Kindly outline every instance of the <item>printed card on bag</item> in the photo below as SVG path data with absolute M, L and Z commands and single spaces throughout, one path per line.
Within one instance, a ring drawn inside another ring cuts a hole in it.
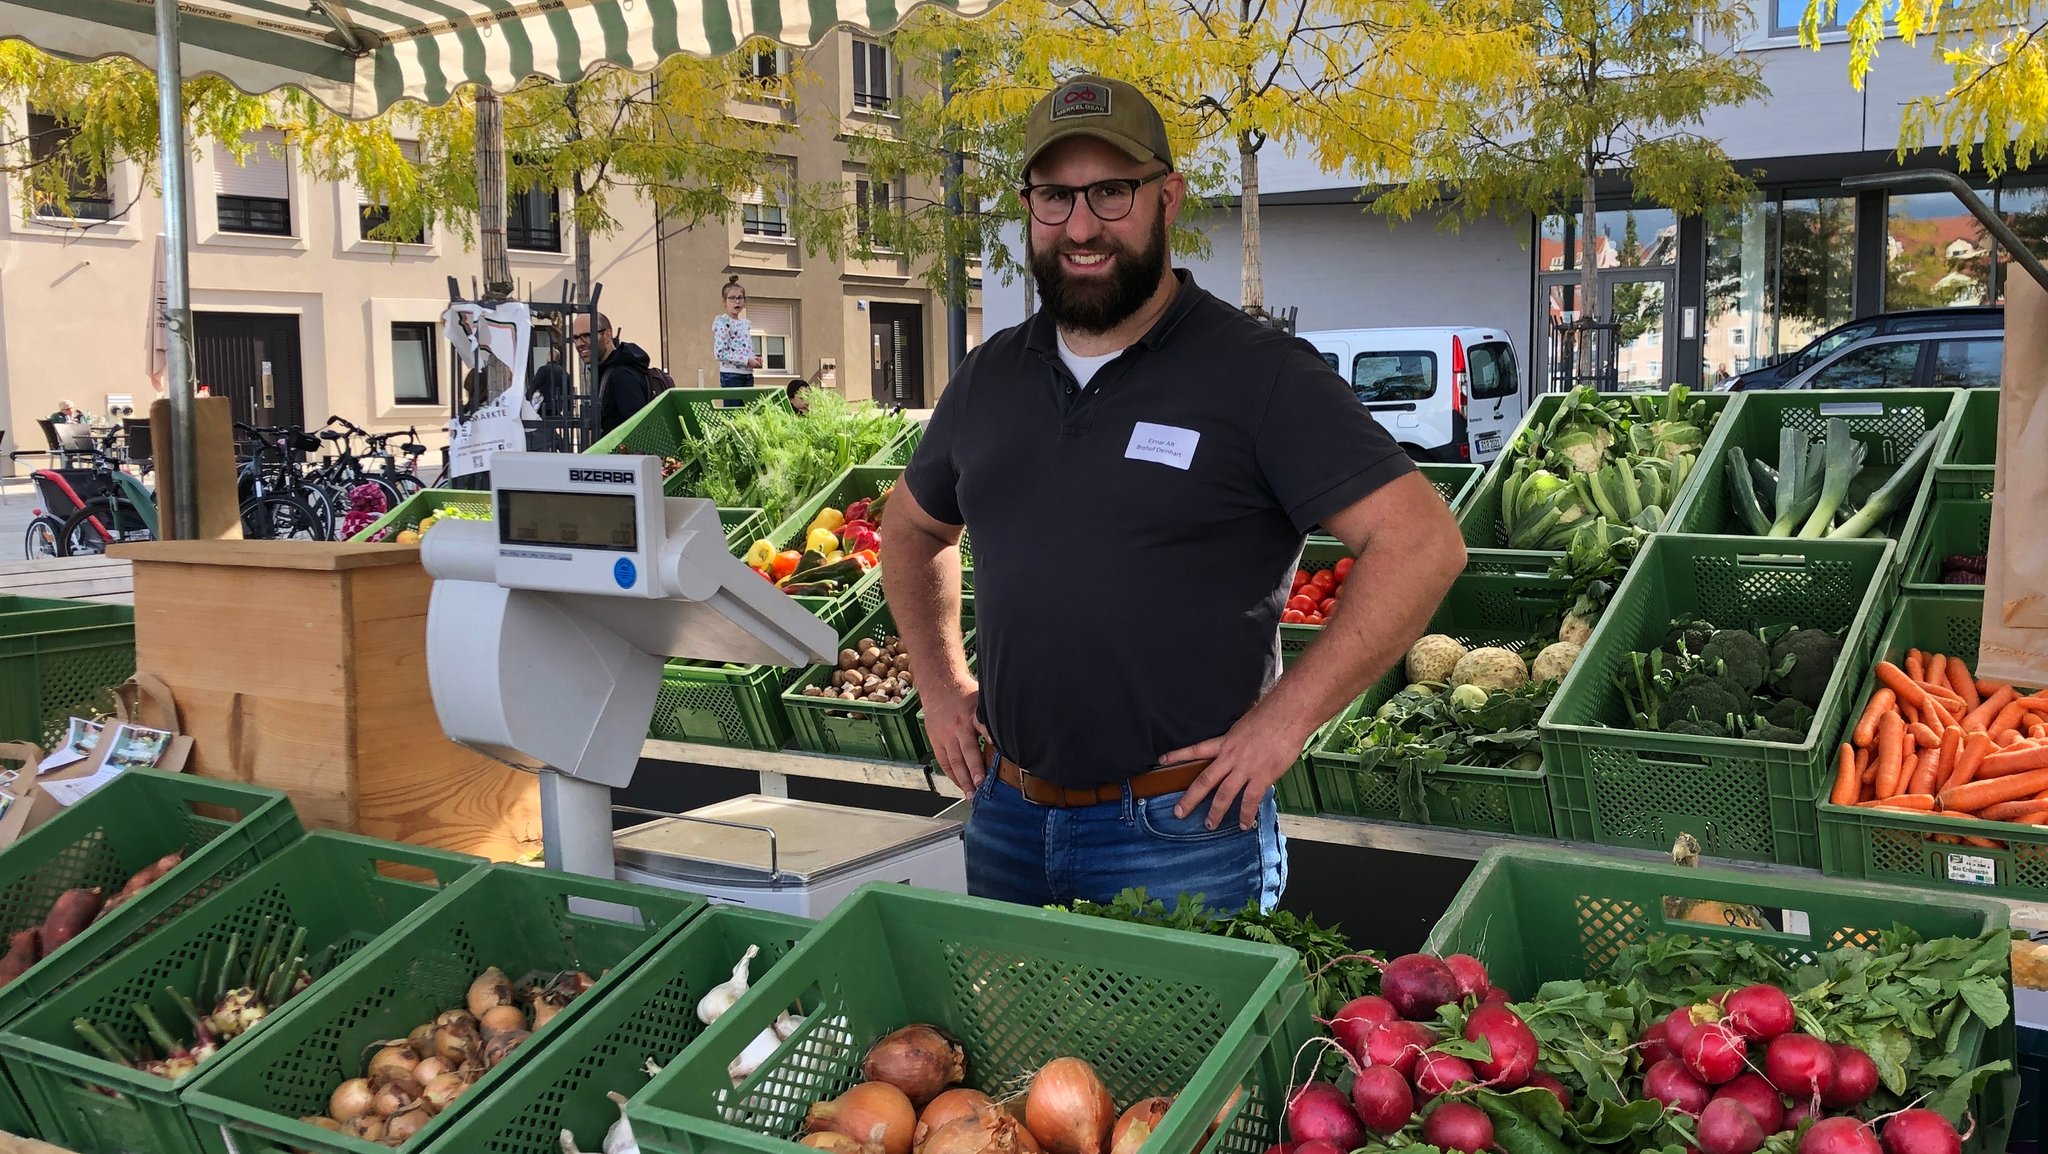
M 1198 431 L 1148 422 L 1136 422 L 1125 455 L 1127 459 L 1152 461 L 1185 471 L 1189 469 L 1200 437 Z

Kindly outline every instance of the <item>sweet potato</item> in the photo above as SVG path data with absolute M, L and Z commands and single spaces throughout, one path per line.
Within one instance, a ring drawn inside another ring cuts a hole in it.
M 62 894 L 53 905 L 41 929 L 42 948 L 45 954 L 53 953 L 89 926 L 103 905 L 103 890 L 97 886 L 89 889 L 71 889 Z
M 10 947 L 6 955 L 0 958 L 0 987 L 18 977 L 40 959 L 40 928 L 31 926 L 11 936 L 9 940 Z
M 145 889 L 182 863 L 184 851 L 180 849 L 157 860 L 133 875 L 105 906 L 101 911 L 101 916 L 137 896 Z

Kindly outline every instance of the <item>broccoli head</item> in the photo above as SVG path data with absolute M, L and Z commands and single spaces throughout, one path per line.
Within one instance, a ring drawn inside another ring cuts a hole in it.
M 1679 654 L 1682 648 L 1685 653 L 1699 655 L 1715 632 L 1710 623 L 1694 620 L 1675 625 L 1668 634 L 1662 648 L 1665 653 L 1675 656 Z
M 1778 639 L 1770 649 L 1771 688 L 1783 697 L 1817 708 L 1842 654 L 1842 640 L 1824 629 L 1796 629 Z
M 1805 743 L 1806 733 L 1804 729 L 1797 730 L 1771 724 L 1766 724 L 1750 730 L 1746 736 L 1750 740 L 1756 741 L 1786 743 L 1795 745 Z
M 1705 737 L 1725 738 L 1729 735 L 1724 728 L 1718 724 L 1688 719 L 1680 719 L 1666 724 L 1662 732 L 1669 734 Z
M 1683 679 L 1670 695 L 1660 713 L 1665 722 L 1665 732 L 1672 732 L 1673 723 L 1689 720 L 1706 723 L 1720 729 L 1728 716 L 1746 713 L 1749 705 L 1748 699 L 1730 691 L 1730 687 L 1716 676 L 1695 674 Z
M 1788 697 L 1775 701 L 1763 715 L 1763 720 L 1770 726 L 1798 732 L 1803 736 L 1810 727 L 1815 716 L 1814 710 L 1805 703 L 1796 699 Z
M 1755 634 L 1742 630 L 1721 630 L 1716 632 L 1700 651 L 1700 655 L 1711 664 L 1718 662 L 1724 674 L 1742 687 L 1744 694 L 1753 693 L 1765 683 L 1770 654 Z

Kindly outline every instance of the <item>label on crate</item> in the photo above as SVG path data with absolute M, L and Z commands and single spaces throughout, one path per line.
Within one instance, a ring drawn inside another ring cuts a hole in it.
M 1834 402 L 1823 402 L 1819 407 L 1820 415 L 1824 417 L 1881 416 L 1885 415 L 1885 406 L 1883 402 L 1873 401 L 1861 401 L 1855 402 L 1838 401 Z
M 1953 882 L 1989 886 L 1996 884 L 1996 862 L 1991 858 L 1974 854 L 1948 853 L 1947 858 L 1947 878 Z

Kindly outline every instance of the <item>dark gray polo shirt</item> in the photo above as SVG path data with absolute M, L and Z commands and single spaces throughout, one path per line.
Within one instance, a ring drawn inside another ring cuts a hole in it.
M 1259 324 L 1177 272 L 1183 289 L 1157 325 L 1080 389 L 1059 359 L 1053 323 L 1044 311 L 976 348 L 943 394 L 904 480 L 921 507 L 939 521 L 965 525 L 972 539 L 981 711 L 1001 751 L 1033 773 L 1069 785 L 1112 783 L 1146 771 L 1166 752 L 1223 734 L 1270 688 L 1280 671 L 1277 625 L 1306 531 L 1414 467 L 1310 344 Z

